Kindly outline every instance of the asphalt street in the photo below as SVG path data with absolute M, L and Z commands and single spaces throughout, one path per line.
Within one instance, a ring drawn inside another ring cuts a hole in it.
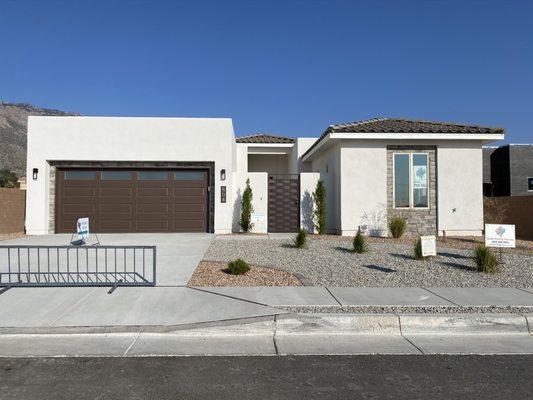
M 36 358 L 0 359 L 0 399 L 236 399 L 455 399 L 519 399 L 530 398 L 533 388 L 533 356 L 421 356 L 300 356 L 240 357 L 154 357 L 132 358 Z

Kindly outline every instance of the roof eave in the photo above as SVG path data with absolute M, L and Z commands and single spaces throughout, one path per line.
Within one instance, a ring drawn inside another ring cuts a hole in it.
M 353 132 L 339 133 L 331 132 L 322 138 L 311 150 L 302 156 L 302 161 L 307 161 L 330 140 L 404 140 L 475 140 L 484 143 L 490 143 L 498 140 L 502 140 L 506 137 L 504 133 L 397 133 L 393 132 L 377 133 L 361 133 Z

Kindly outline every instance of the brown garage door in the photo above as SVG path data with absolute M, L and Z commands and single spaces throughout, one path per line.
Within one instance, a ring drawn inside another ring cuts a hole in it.
M 208 174 L 206 170 L 166 170 L 144 169 L 60 169 L 57 174 L 56 195 L 56 232 L 74 232 L 78 217 L 90 217 L 90 230 L 98 233 L 147 232 L 206 232 L 208 228 Z

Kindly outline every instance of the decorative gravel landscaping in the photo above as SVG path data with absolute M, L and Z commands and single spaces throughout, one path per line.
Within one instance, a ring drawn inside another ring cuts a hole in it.
M 269 268 L 251 265 L 251 270 L 242 275 L 232 275 L 226 271 L 227 263 L 225 262 L 201 261 L 188 283 L 188 286 L 300 286 L 302 285 L 298 278 L 292 274 L 278 269 Z
M 226 262 L 240 257 L 250 263 L 300 274 L 308 278 L 313 285 L 322 286 L 408 287 L 418 286 L 427 287 L 473 287 L 478 286 L 501 287 L 533 287 L 533 255 L 529 249 L 519 250 L 504 250 L 501 272 L 493 275 L 478 272 L 471 258 L 474 241 L 448 239 L 449 243 L 438 242 L 438 256 L 419 261 L 412 259 L 414 239 L 367 238 L 369 252 L 358 254 L 351 252 L 351 238 L 335 236 L 312 236 L 306 249 L 297 249 L 293 247 L 291 240 L 255 239 L 220 237 L 213 241 L 204 259 Z

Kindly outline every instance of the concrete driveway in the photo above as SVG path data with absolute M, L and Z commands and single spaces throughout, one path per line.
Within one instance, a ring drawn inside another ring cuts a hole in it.
M 100 244 L 120 246 L 127 245 L 144 245 L 157 247 L 157 286 L 181 286 L 186 285 L 199 262 L 203 257 L 215 235 L 204 233 L 144 233 L 142 234 L 99 234 Z M 28 236 L 11 240 L 0 241 L 1 245 L 69 245 L 71 234 L 54 234 L 52 235 Z M 93 234 L 87 241 L 88 245 L 94 243 L 95 238 Z

